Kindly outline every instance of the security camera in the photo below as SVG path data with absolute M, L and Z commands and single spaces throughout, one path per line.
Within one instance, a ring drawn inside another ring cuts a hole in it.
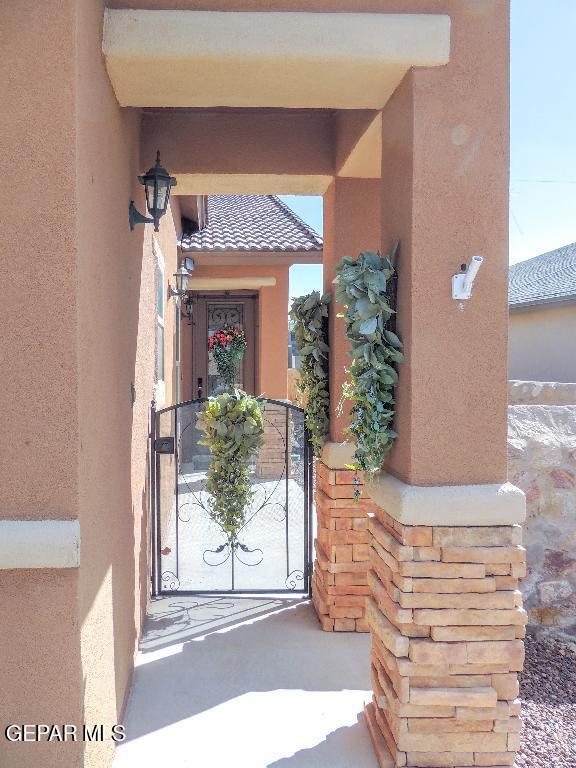
M 472 289 L 475 278 L 484 260 L 482 256 L 473 256 L 468 267 L 463 263 L 460 273 L 453 275 L 452 280 L 452 298 L 458 300 L 469 299 L 471 296 Z

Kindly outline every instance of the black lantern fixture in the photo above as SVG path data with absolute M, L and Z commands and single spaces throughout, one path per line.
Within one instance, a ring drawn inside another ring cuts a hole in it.
M 188 325 L 192 326 L 193 308 L 192 298 L 190 294 L 185 294 L 182 298 L 182 304 L 181 309 L 182 315 L 184 319 L 188 320 Z
M 160 163 L 160 152 L 158 149 L 155 166 L 149 169 L 145 175 L 138 177 L 139 181 L 145 188 L 147 209 L 152 218 L 143 215 L 135 208 L 134 201 L 130 201 L 129 212 L 130 229 L 134 230 L 135 225 L 141 223 L 153 223 L 155 232 L 159 232 L 159 222 L 166 212 L 170 196 L 171 189 L 177 182 Z
M 168 298 L 176 297 L 181 298 L 185 295 L 188 288 L 189 279 L 190 275 L 183 263 L 178 270 L 173 275 L 176 286 L 176 288 L 172 288 L 172 286 L 168 285 Z

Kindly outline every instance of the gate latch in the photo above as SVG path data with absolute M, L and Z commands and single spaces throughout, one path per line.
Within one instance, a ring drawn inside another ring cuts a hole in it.
M 174 454 L 175 450 L 174 436 L 169 436 L 167 437 L 160 437 L 155 439 L 154 444 L 154 449 L 156 453 L 165 454 Z

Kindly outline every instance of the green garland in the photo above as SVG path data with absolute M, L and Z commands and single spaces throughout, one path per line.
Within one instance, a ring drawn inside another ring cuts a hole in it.
M 217 367 L 218 373 L 223 381 L 223 385 L 226 390 L 231 391 L 234 387 L 238 366 L 244 356 L 247 345 L 247 342 L 244 330 L 227 324 L 213 334 L 209 339 L 209 349 L 212 353 Z
M 211 495 L 208 504 L 210 517 L 222 528 L 231 542 L 235 541 L 238 532 L 245 522 L 247 508 L 254 494 L 249 480 L 250 470 L 250 460 L 263 443 L 263 424 L 261 407 L 256 399 L 239 390 L 208 399 L 205 410 L 197 416 L 197 426 L 205 436 L 199 443 L 210 447 L 211 463 L 207 475 L 206 487 Z
M 371 473 L 379 470 L 397 435 L 392 428 L 394 416 L 394 388 L 398 381 L 395 365 L 403 361 L 402 343 L 390 327 L 394 313 L 394 270 L 395 247 L 390 255 L 382 257 L 379 253 L 364 252 L 355 260 L 346 256 L 337 268 L 338 275 L 335 279 L 337 301 L 347 308 L 343 316 L 346 323 L 346 334 L 351 343 L 352 363 L 349 370 L 350 380 L 344 387 L 344 397 L 353 402 L 349 431 L 356 444 L 354 468 Z
M 289 317 L 294 321 L 294 330 L 297 349 L 302 358 L 298 388 L 306 397 L 305 417 L 306 425 L 309 431 L 314 453 L 318 457 L 329 434 L 329 415 L 328 346 L 328 306 L 331 299 L 330 294 L 321 295 L 317 290 L 305 296 L 293 298 Z

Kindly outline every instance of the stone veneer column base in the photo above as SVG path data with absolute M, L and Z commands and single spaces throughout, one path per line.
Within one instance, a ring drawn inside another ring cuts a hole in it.
M 520 545 L 522 495 L 505 488 L 510 497 L 508 516 L 503 508 L 501 525 L 485 524 L 480 520 L 478 499 L 482 495 L 489 506 L 500 492 L 495 486 L 453 487 L 444 491 L 451 500 L 445 510 L 438 504 L 443 492 L 441 488 L 417 489 L 423 516 L 429 522 L 435 514 L 438 525 L 416 525 L 399 522 L 398 517 L 411 517 L 405 502 L 412 495 L 407 491 L 398 495 L 399 481 L 382 475 L 378 483 L 367 486 L 374 501 L 388 500 L 387 510 L 378 505 L 368 523 L 370 538 L 370 564 L 368 579 L 371 595 L 367 600 L 367 621 L 372 637 L 371 671 L 374 699 L 366 708 L 367 722 L 381 768 L 402 767 L 471 768 L 477 766 L 513 766 L 520 739 L 520 713 L 518 673 L 523 667 L 526 616 L 517 582 L 525 573 L 525 550 Z M 474 520 L 467 520 L 466 496 L 471 493 L 475 499 Z M 456 523 L 450 505 L 460 498 L 460 519 Z M 487 508 L 486 520 L 492 521 L 493 510 Z M 428 510 L 425 502 L 426 490 L 431 501 Z
M 312 580 L 312 601 L 322 627 L 326 631 L 345 631 L 368 632 L 365 616 L 365 606 L 367 597 L 370 593 L 367 576 L 369 553 L 368 513 L 376 508 L 363 491 L 359 501 L 354 501 L 354 491 L 363 489 L 362 472 L 357 476 L 355 472 L 348 469 L 331 468 L 324 461 L 316 460 L 316 487 L 317 537 L 315 541 L 316 558 Z M 360 483 L 355 482 L 356 477 L 360 478 Z

